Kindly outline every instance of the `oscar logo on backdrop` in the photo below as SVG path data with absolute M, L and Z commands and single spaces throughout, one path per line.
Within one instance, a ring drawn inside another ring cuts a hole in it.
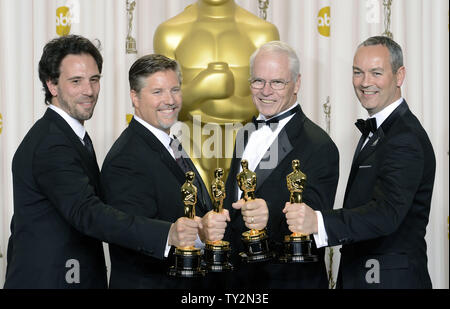
M 280 39 L 277 28 L 272 24 L 247 11 L 236 4 L 234 0 L 199 0 L 186 8 L 183 12 L 159 25 L 154 36 L 154 51 L 177 60 L 182 67 L 183 81 L 183 106 L 178 119 L 183 122 L 188 129 L 183 131 L 183 145 L 187 145 L 191 157 L 209 189 L 212 181 L 210 177 L 216 168 L 221 166 L 226 168 L 224 175 L 226 180 L 232 156 L 235 131 L 241 127 L 229 126 L 235 123 L 247 124 L 257 112 L 252 102 L 249 86 L 249 58 L 256 48 L 269 41 Z

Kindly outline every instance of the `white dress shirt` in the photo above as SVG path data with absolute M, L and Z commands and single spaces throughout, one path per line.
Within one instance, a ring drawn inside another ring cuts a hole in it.
M 317 248 L 325 247 L 328 246 L 328 239 L 326 231 L 324 224 L 323 217 L 320 211 L 315 211 L 317 216 L 318 226 L 318 234 L 313 234 L 316 244 Z M 377 130 L 380 126 L 398 106 L 405 100 L 401 97 L 400 99 L 389 105 L 371 117 L 368 118 L 376 118 L 377 126 Z M 374 133 L 370 132 L 363 145 L 361 149 L 366 145 L 370 138 Z
M 248 170 L 254 171 L 267 151 L 283 128 L 295 114 L 292 115 L 280 120 L 277 127 L 273 132 L 269 125 L 264 125 L 250 135 L 249 139 L 242 156 L 242 159 L 246 159 L 248 162 Z M 298 105 L 297 101 L 293 106 L 286 110 L 270 118 L 275 117 L 288 111 L 292 109 Z M 259 114 L 257 120 L 270 120 L 265 118 L 262 114 Z M 242 191 L 238 187 L 238 197 L 242 196 Z M 242 167 L 240 167 L 239 172 L 242 172 Z
M 62 109 L 54 105 L 50 104 L 48 108 L 52 109 L 54 111 L 60 115 L 68 124 L 79 138 L 82 144 L 84 145 L 84 141 L 83 139 L 85 135 L 86 131 L 84 127 L 80 122 L 80 121 L 74 118 Z

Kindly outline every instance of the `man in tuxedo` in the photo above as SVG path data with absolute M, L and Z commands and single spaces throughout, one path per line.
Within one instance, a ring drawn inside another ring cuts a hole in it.
M 39 76 L 45 91 L 45 103 L 49 105 L 43 117 L 34 124 L 19 146 L 14 156 L 12 165 L 14 197 L 14 213 L 11 225 L 11 235 L 8 246 L 5 288 L 107 288 L 107 276 L 102 241 L 117 244 L 139 252 L 151 259 L 160 257 L 160 248 L 166 245 L 165 240 L 158 238 L 156 224 L 166 225 L 141 216 L 129 215 L 105 204 L 100 199 L 100 175 L 92 143 L 83 125 L 92 116 L 100 89 L 100 81 L 103 59 L 96 46 L 82 36 L 70 35 L 55 39 L 46 44 L 39 65 Z M 171 231 L 172 243 L 176 245 L 191 245 L 196 238 L 199 224 L 192 219 L 175 222 Z M 147 201 L 140 200 L 141 205 Z
M 245 263 L 241 261 L 238 254 L 244 250 L 240 235 L 248 229 L 266 229 L 270 242 L 271 249 L 278 253 L 282 253 L 282 244 L 285 236 L 290 234 L 287 221 L 294 209 L 283 210 L 290 196 L 285 177 L 292 172 L 292 161 L 296 159 L 300 160 L 301 171 L 307 175 L 307 181 L 303 194 L 303 200 L 317 210 L 332 209 L 338 181 L 339 157 L 337 148 L 326 132 L 306 117 L 297 101 L 297 96 L 301 81 L 299 60 L 294 50 L 283 42 L 273 41 L 260 46 L 250 58 L 250 84 L 253 102 L 260 113 L 258 118 L 254 118 L 254 123 L 248 124 L 237 133 L 234 154 L 226 185 L 227 198 L 225 204 L 230 211 L 231 221 L 225 235 L 226 239 L 231 241 L 233 251 L 232 256 L 237 271 L 230 274 L 231 286 L 266 288 L 328 288 L 328 283 L 324 258 L 324 249 L 317 250 L 312 243 L 313 253 L 318 255 L 319 261 L 315 263 L 280 264 L 276 261 L 266 262 Z M 241 172 L 241 159 L 248 160 L 248 169 L 256 174 L 255 199 L 245 203 L 235 177 Z
M 401 47 L 390 38 L 377 36 L 369 38 L 357 47 L 353 62 L 353 84 L 357 97 L 370 116 L 366 121 L 360 119 L 356 124 L 363 133 L 355 153 L 347 185 L 342 209 L 321 211 L 321 217 L 305 204 L 300 204 L 300 217 L 290 226 L 303 232 L 317 234 L 319 246 L 343 245 L 338 277 L 338 287 L 345 288 L 431 288 L 432 284 L 428 273 L 425 235 L 428 221 L 435 174 L 435 155 L 427 134 L 417 118 L 411 112 L 401 93 L 401 87 L 405 77 L 405 71 Z
M 154 233 L 149 236 L 157 243 L 162 243 L 157 252 L 158 257 L 151 258 L 122 246 L 110 245 L 111 269 L 110 288 L 177 288 L 202 287 L 204 280 L 176 278 L 167 276 L 167 270 L 173 262 L 170 245 L 178 246 L 180 242 L 172 237 L 171 230 L 184 228 L 171 224 L 185 219 L 184 207 L 182 199 L 181 188 L 186 181 L 186 171 L 194 171 L 195 175 L 193 184 L 197 187 L 197 202 L 195 206 L 196 222 L 204 215 L 205 228 L 200 231 L 201 241 L 223 237 L 228 216 L 227 211 L 216 215 L 212 210 L 212 204 L 205 186 L 197 170 L 175 136 L 170 134 L 170 129 L 177 120 L 178 114 L 182 107 L 181 74 L 179 65 L 176 61 L 155 53 L 139 58 L 129 69 L 130 95 L 135 113 L 129 125 L 113 145 L 106 157 L 102 167 L 101 180 L 104 198 L 107 203 L 126 213 L 151 218 L 155 223 Z

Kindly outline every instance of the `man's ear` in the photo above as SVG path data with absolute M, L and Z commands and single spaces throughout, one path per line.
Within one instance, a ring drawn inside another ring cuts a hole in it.
M 406 70 L 404 66 L 401 66 L 397 71 L 395 75 L 396 75 L 396 85 L 399 89 L 401 87 L 404 81 L 406 74 Z
M 301 74 L 298 74 L 297 79 L 295 82 L 294 94 L 295 93 L 296 95 L 299 91 L 301 84 Z
M 130 96 L 132 103 L 132 104 L 134 108 L 139 108 L 139 96 L 138 92 L 134 91 L 136 90 L 131 90 L 130 92 Z
M 52 95 L 53 96 L 57 96 L 58 91 L 57 90 L 57 84 L 54 84 L 51 80 L 47 80 L 46 83 L 47 86 L 49 90 Z

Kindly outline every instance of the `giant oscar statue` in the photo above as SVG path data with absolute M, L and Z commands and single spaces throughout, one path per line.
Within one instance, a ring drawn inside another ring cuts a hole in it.
M 169 275 L 177 277 L 197 277 L 204 276 L 205 272 L 201 265 L 201 249 L 193 247 L 177 247 L 175 250 L 175 265 L 171 266 L 169 270 Z M 191 219 L 195 218 L 195 207 L 197 200 L 197 189 L 193 183 L 195 177 L 195 173 L 189 170 L 186 174 L 186 181 L 181 188 L 181 194 L 184 207 L 184 216 Z
M 177 60 L 181 64 L 183 76 L 183 107 L 178 118 L 186 124 L 190 131 L 190 156 L 209 189 L 211 184 L 210 176 L 216 167 L 226 167 L 224 178 L 226 179 L 232 156 L 235 132 L 229 129 L 233 123 L 247 123 L 257 112 L 251 101 L 249 86 L 249 58 L 256 48 L 266 42 L 279 39 L 279 33 L 275 26 L 254 15 L 237 5 L 234 0 L 200 0 L 189 6 L 180 14 L 159 25 L 154 36 L 154 51 Z M 182 145 L 187 145 L 185 140 Z

